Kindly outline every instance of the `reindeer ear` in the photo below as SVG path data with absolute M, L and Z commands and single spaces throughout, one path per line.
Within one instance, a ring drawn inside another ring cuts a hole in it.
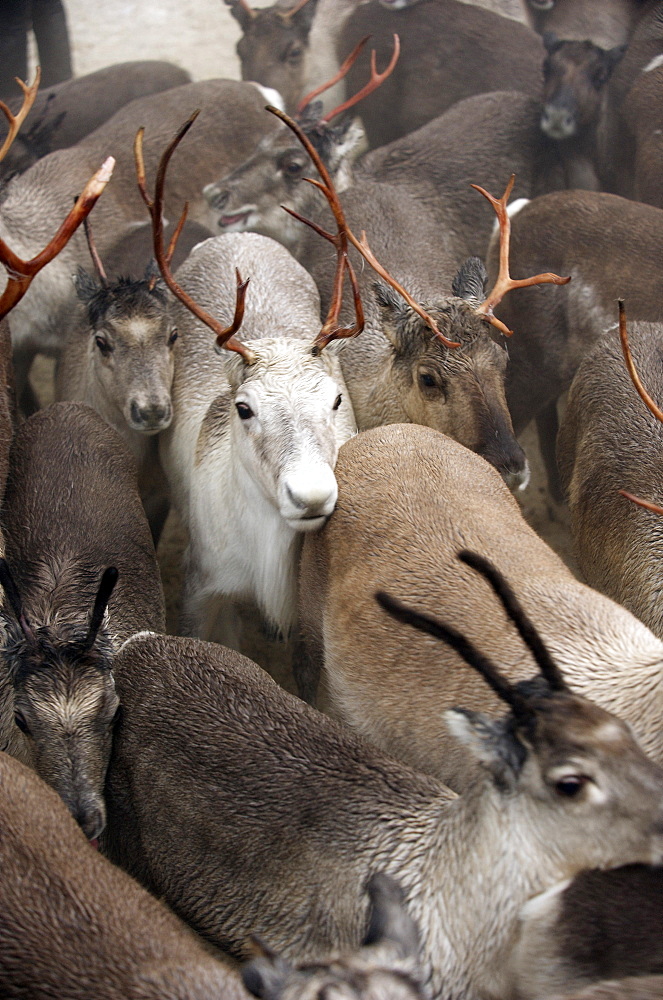
M 396 351 L 401 352 L 403 343 L 403 327 L 407 318 L 408 308 L 400 295 L 393 289 L 382 281 L 376 281 L 373 285 L 377 303 L 380 309 L 382 330 Z
M 318 0 L 308 0 L 301 9 L 295 12 L 290 18 L 291 23 L 306 37 L 308 37 L 316 11 Z
M 513 788 L 527 755 L 527 750 L 514 731 L 510 718 L 495 720 L 481 713 L 457 708 L 444 711 L 444 718 L 449 730 L 458 741 L 463 744 L 482 767 L 490 773 L 497 784 L 504 788 Z
M 230 13 L 238 22 L 243 32 L 245 33 L 255 16 L 251 11 L 246 9 L 239 0 L 225 0 L 226 5 L 230 8 Z
M 241 976 L 245 987 L 253 996 L 267 1000 L 276 1000 L 280 995 L 284 985 L 292 970 L 282 957 L 269 952 L 251 960 L 244 965 L 241 970 Z
M 468 300 L 475 300 L 480 303 L 485 297 L 487 281 L 487 273 L 483 261 L 478 256 L 471 256 L 460 267 L 452 283 L 452 291 L 455 296 Z
M 152 281 L 152 290 L 164 296 L 167 294 L 167 286 L 160 273 L 156 260 L 153 256 L 149 261 L 145 269 L 144 276 L 144 280 L 148 283 Z
M 78 299 L 84 303 L 89 302 L 96 294 L 99 290 L 100 286 L 90 274 L 79 264 L 76 274 L 73 279 Z
M 369 926 L 363 942 L 363 946 L 378 947 L 387 946 L 396 952 L 399 959 L 417 958 L 419 949 L 419 936 L 416 923 L 406 909 L 402 890 L 396 881 L 382 872 L 372 876 L 367 886 L 371 905 L 371 912 Z
M 353 183 L 352 167 L 355 161 L 368 150 L 368 142 L 365 130 L 363 125 L 358 117 L 351 116 L 343 119 L 340 124 L 331 128 L 331 137 L 332 141 L 327 165 L 334 179 L 334 183 L 338 193 L 342 193 Z

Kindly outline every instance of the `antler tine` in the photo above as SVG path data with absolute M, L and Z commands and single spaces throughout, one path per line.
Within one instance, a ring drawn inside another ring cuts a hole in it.
M 12 144 L 23 122 L 31 110 L 37 95 L 41 74 L 40 67 L 37 67 L 33 83 L 29 86 L 17 77 L 14 79 L 22 90 L 24 96 L 22 106 L 19 112 L 15 117 L 4 102 L 0 101 L 0 109 L 7 119 L 9 127 L 8 134 L 0 150 L 0 161 L 2 161 Z
M 248 4 L 247 0 L 239 0 L 240 5 L 245 11 L 253 19 L 257 17 L 257 12 Z M 232 2 L 232 0 L 229 1 Z
M 626 366 L 634 386 L 636 390 L 648 408 L 659 422 L 663 422 L 663 412 L 644 387 L 636 370 L 629 345 L 624 300 L 618 299 L 619 319 L 619 335 Z M 663 508 L 649 501 L 643 500 L 624 490 L 619 490 L 620 494 L 637 505 L 656 514 L 663 515 Z
M 394 33 L 394 48 L 390 62 L 382 73 L 377 73 L 376 58 L 376 52 L 372 49 L 371 56 L 371 77 L 367 84 L 353 96 L 324 116 L 320 121 L 327 122 L 356 104 L 375 90 L 388 78 L 393 71 L 400 55 L 400 39 L 398 34 Z
M 98 253 L 94 240 L 88 216 L 83 221 L 84 230 L 91 258 L 98 275 L 103 287 L 108 285 L 108 278 Z
M 336 74 L 327 81 L 317 87 L 302 98 L 297 107 L 295 114 L 299 117 L 307 106 L 318 96 L 325 91 L 329 89 L 346 76 L 347 74 L 371 36 L 367 35 L 360 40 L 352 51 L 342 64 Z
M 106 610 L 119 576 L 117 568 L 110 566 L 103 572 L 95 599 L 91 616 L 87 635 L 83 643 L 83 649 L 90 649 L 94 644 Z
M 59 253 L 92 209 L 111 177 L 115 162 L 114 157 L 108 157 L 86 185 L 71 211 L 47 246 L 38 254 L 28 261 L 21 260 L 0 238 L 0 260 L 8 270 L 10 277 L 3 293 L 0 297 L 0 319 L 2 319 L 24 295 L 35 275 Z
M 187 205 L 183 212 L 167 252 L 164 252 L 163 231 L 163 196 L 168 165 L 173 153 L 200 113 L 199 108 L 182 125 L 161 156 L 157 171 L 154 199 L 150 199 L 146 186 L 144 161 L 142 148 L 144 128 L 139 129 L 134 140 L 134 154 L 138 187 L 152 219 L 154 253 L 160 271 L 168 287 L 190 312 L 203 322 L 216 336 L 216 348 L 224 347 L 240 354 L 248 365 L 256 361 L 255 354 L 233 336 L 239 328 L 243 318 L 245 297 L 249 279 L 244 282 L 236 269 L 237 283 L 235 313 L 232 323 L 226 327 L 194 301 L 191 297 L 175 280 L 170 269 L 170 262 L 175 243 L 186 217 Z
M 552 689 L 558 691 L 568 691 L 568 687 L 560 670 L 554 661 L 530 618 L 526 614 L 511 587 L 501 572 L 486 558 L 469 550 L 462 550 L 457 554 L 460 560 L 485 577 L 500 600 L 506 613 L 516 627 L 521 637 L 532 653 L 542 674 Z
M 508 704 L 513 710 L 515 715 L 522 720 L 530 720 L 533 713 L 531 705 L 499 671 L 493 661 L 479 651 L 465 635 L 425 613 L 415 611 L 384 592 L 379 590 L 375 595 L 377 602 L 390 614 L 399 621 L 414 627 L 444 641 L 450 646 L 472 667 L 480 673 L 499 698 Z
M 289 20 L 291 18 L 303 8 L 310 0 L 300 0 L 300 2 L 296 5 L 290 9 L 281 13 L 281 17 L 285 20 Z
M 512 289 L 547 283 L 552 283 L 560 285 L 568 283 L 572 277 L 561 277 L 550 272 L 523 279 L 512 279 L 509 272 L 510 221 L 507 209 L 507 204 L 515 179 L 515 174 L 512 174 L 502 197 L 497 199 L 479 185 L 474 184 L 470 185 L 485 197 L 492 205 L 496 213 L 500 228 L 499 273 L 493 288 L 484 301 L 475 311 L 481 315 L 485 315 L 489 322 L 507 336 L 511 336 L 513 332 L 493 315 L 493 309 L 502 299 L 506 293 Z
M 318 153 L 299 125 L 284 112 L 271 106 L 266 109 L 279 117 L 296 135 L 310 156 L 324 183 L 310 178 L 303 178 L 320 189 L 328 199 L 340 231 L 343 233 L 343 241 L 348 240 L 381 277 L 395 289 L 447 347 L 453 348 L 460 347 L 459 343 L 448 340 L 438 328 L 434 320 L 379 263 L 370 249 L 363 230 L 361 241 L 357 240 L 347 224 L 336 192 L 330 176 Z M 288 212 L 299 220 L 308 225 L 325 238 L 336 245 L 337 238 L 291 210 L 286 208 Z M 357 288 L 349 260 L 346 256 L 350 277 L 353 284 L 353 289 Z M 341 331 L 334 336 L 350 336 L 354 334 Z M 355 292 L 355 306 L 358 299 L 358 292 Z
M 337 255 L 337 263 L 332 298 L 326 319 L 314 342 L 314 352 L 318 353 L 334 339 L 342 339 L 357 335 L 363 330 L 364 324 L 363 310 L 356 275 L 348 257 L 348 240 L 350 232 L 336 191 L 328 171 L 308 138 L 298 124 L 285 113 L 274 107 L 268 107 L 267 110 L 274 114 L 293 130 L 311 157 L 322 178 L 322 182 L 311 178 L 304 179 L 319 189 L 327 199 L 337 224 L 337 234 L 331 234 L 292 210 L 286 209 L 291 215 L 312 228 L 336 247 Z M 342 304 L 343 282 L 346 269 L 352 283 L 356 317 L 354 326 L 342 328 L 337 326 Z

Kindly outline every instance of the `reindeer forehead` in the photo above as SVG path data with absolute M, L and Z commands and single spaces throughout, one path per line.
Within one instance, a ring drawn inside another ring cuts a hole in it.
M 50 680 L 51 684 L 26 684 L 25 695 L 29 697 L 43 722 L 50 727 L 62 727 L 71 730 L 89 722 L 90 718 L 96 717 L 108 701 L 109 692 L 115 692 L 112 677 L 108 672 L 103 674 L 98 670 L 89 670 L 83 678 L 73 669 L 68 678 L 39 676 L 41 681 Z M 40 675 L 34 674 L 31 679 L 35 679 Z
M 619 719 L 594 704 L 581 699 L 552 700 L 537 720 L 537 737 L 559 749 L 566 755 L 581 750 L 585 752 L 595 750 L 617 755 L 632 750 L 636 744 L 628 726 Z M 560 740 L 560 733 L 564 734 Z

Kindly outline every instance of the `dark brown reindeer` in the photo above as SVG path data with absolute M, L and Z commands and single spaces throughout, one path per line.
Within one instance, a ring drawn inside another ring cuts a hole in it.
M 348 52 L 359 39 L 370 33 L 380 66 L 387 61 L 393 33 L 399 33 L 402 49 L 398 65 L 388 81 L 363 103 L 361 115 L 371 148 L 383 145 L 414 130 L 439 115 L 458 101 L 473 94 L 509 87 L 536 98 L 540 93 L 544 50 L 539 37 L 525 25 L 474 5 L 453 0 L 422 3 L 404 11 L 388 11 L 376 0 L 358 7 L 344 25 L 338 52 Z M 366 74 L 367 55 L 361 56 L 346 79 L 351 93 Z
M 401 765 L 283 691 L 246 659 L 215 645 L 175 637 L 135 637 L 115 659 L 118 688 L 125 710 L 116 733 L 108 783 L 109 818 L 107 850 L 210 940 L 243 955 L 251 932 L 290 961 L 314 961 L 332 949 L 356 948 L 366 929 L 366 877 L 381 870 L 402 884 L 408 910 L 419 926 L 423 975 L 434 997 L 499 996 L 519 910 L 526 899 L 587 867 L 656 861 L 660 858 L 663 774 L 643 753 L 625 723 L 572 692 L 525 625 L 518 625 L 544 676 L 526 685 L 512 685 L 484 655 L 439 622 L 435 624 L 512 710 L 504 720 L 458 709 L 447 714 L 451 726 L 482 765 L 476 783 L 461 798 L 437 781 Z M 485 569 L 507 607 L 513 603 L 501 574 Z
M 30 112 L 26 118 L 24 131 L 16 140 L 0 168 L 0 183 L 18 173 L 22 173 L 36 161 L 54 150 L 74 145 L 114 115 L 116 111 L 136 98 L 169 89 L 189 82 L 190 78 L 187 72 L 171 63 L 154 60 L 113 64 L 89 74 L 40 90 Z M 15 113 L 19 110 L 18 102 L 10 102 L 10 108 Z M 4 138 L 4 130 L 0 123 L 0 138 Z
M 505 298 L 497 310 L 504 323 L 526 335 L 513 337 L 509 345 L 509 364 L 506 377 L 506 395 L 517 436 L 531 420 L 536 419 L 551 492 L 559 498 L 561 493 L 555 460 L 555 442 L 558 429 L 556 399 L 569 388 L 581 360 L 615 323 L 614 298 L 623 296 L 630 304 L 631 318 L 651 322 L 660 321 L 663 292 L 663 276 L 658 265 L 663 210 L 608 194 L 585 191 L 560 191 L 537 198 L 520 208 L 511 218 L 511 267 L 516 274 L 542 263 L 574 278 L 568 286 L 552 295 L 547 288 L 523 291 Z M 497 273 L 497 238 L 493 239 L 486 262 L 490 276 Z
M 0 726 L 3 748 L 29 763 L 57 790 L 89 838 L 96 838 L 105 823 L 103 788 L 118 700 L 112 672 L 113 655 L 127 638 L 143 629 L 164 629 L 163 595 L 155 554 L 137 489 L 135 463 L 117 435 L 91 408 L 79 403 L 58 403 L 32 416 L 15 432 L 3 508 L 6 562 L 1 573 L 6 596 L 3 612 L 6 635 L 0 679 Z
M 602 980 L 622 980 L 628 977 L 649 977 L 658 973 L 658 990 L 663 984 L 663 867 L 648 865 L 630 865 L 606 871 L 586 871 L 526 903 L 521 912 L 518 938 L 512 957 L 515 984 L 509 995 L 520 998 L 551 997 L 577 991 Z M 615 995 L 628 1000 L 638 995 L 624 990 L 623 994 L 616 991 Z M 601 996 L 601 987 L 597 986 L 596 1000 Z
M 580 365 L 569 392 L 567 408 L 560 425 L 557 450 L 561 482 L 569 502 L 574 549 L 580 569 L 588 583 L 623 604 L 663 639 L 663 603 L 660 595 L 661 561 L 659 540 L 663 498 L 663 432 L 661 411 L 652 398 L 663 399 L 663 381 L 660 374 L 660 359 L 663 348 L 663 323 L 634 322 L 627 337 L 624 310 L 620 305 L 620 330 L 632 373 L 641 372 L 648 390 L 635 389 L 624 372 L 624 361 L 617 337 L 612 331 L 602 337 Z M 620 491 L 642 498 L 642 505 L 632 504 L 620 496 Z M 638 393 L 647 401 L 644 407 Z
M 29 996 L 33 1000 L 79 1000 L 84 997 L 99 1000 L 198 1000 L 249 1000 L 235 969 L 216 960 L 189 929 L 168 908 L 90 847 L 57 795 L 30 770 L 6 754 L 0 752 L 0 867 L 3 873 L 0 888 L 0 991 L 5 1000 L 18 1000 Z

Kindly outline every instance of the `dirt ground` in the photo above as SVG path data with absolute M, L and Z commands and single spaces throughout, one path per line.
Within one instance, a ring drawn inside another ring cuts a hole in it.
M 239 77 L 239 66 L 235 51 L 239 31 L 223 0 L 160 0 L 156 2 L 121 0 L 107 0 L 102 4 L 93 4 L 88 0 L 64 0 L 67 12 L 75 71 L 78 76 L 114 62 L 149 58 L 169 60 L 188 70 L 194 79 L 218 76 Z M 573 566 L 567 511 L 548 497 L 533 427 L 525 432 L 523 443 L 532 467 L 532 478 L 527 490 L 518 496 L 528 521 L 569 564 Z M 180 563 L 185 537 L 175 515 L 171 515 L 159 548 L 159 554 L 167 596 L 169 629 L 176 632 L 179 609 Z M 245 652 L 266 667 L 286 686 L 292 687 L 287 666 L 289 650 L 282 644 L 273 645 L 258 631 L 252 634 Z M 52 365 L 45 361 L 37 366 L 34 379 L 44 402 L 50 398 Z M 254 6 L 264 6 L 268 0 L 252 0 Z

